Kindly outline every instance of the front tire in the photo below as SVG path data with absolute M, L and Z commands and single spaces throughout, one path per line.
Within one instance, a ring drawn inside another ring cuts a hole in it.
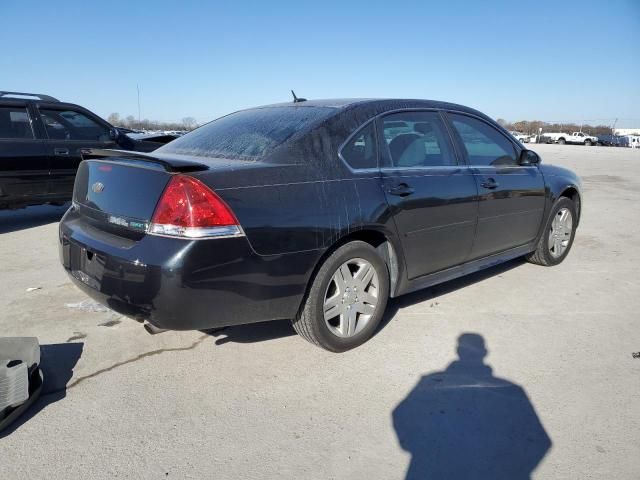
M 527 256 L 527 260 L 532 263 L 544 266 L 553 266 L 562 262 L 568 254 L 574 241 L 578 218 L 575 205 L 573 201 L 566 197 L 561 197 L 554 205 L 548 218 L 544 229 L 535 251 Z
M 586 140 L 585 143 L 586 146 L 592 146 L 592 141 L 590 140 Z
M 361 241 L 353 241 L 340 247 L 327 258 L 318 271 L 313 280 L 299 314 L 292 322 L 297 333 L 310 342 L 332 352 L 343 352 L 361 345 L 373 335 L 383 316 L 389 295 L 389 276 L 386 264 L 372 245 Z

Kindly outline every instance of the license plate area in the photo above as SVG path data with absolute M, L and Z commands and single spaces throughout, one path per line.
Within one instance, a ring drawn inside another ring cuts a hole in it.
M 70 246 L 70 271 L 74 278 L 93 289 L 100 291 L 100 289 L 105 269 L 105 258 L 101 255 L 84 247 L 82 247 L 72 242 Z

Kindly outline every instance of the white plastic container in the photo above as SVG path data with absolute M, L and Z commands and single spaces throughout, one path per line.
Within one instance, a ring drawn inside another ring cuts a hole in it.
M 12 407 L 17 407 L 27 401 L 29 397 L 29 388 L 28 369 L 26 364 L 20 360 L 16 360 L 10 361 L 4 360 L 0 362 L 0 414 L 6 409 Z

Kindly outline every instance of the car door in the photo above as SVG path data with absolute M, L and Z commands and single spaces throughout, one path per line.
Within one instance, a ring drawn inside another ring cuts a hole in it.
M 390 206 L 406 260 L 408 278 L 411 279 L 463 263 L 470 253 L 477 219 L 477 188 L 473 175 L 465 164 L 459 161 L 444 122 L 438 111 L 404 111 L 383 116 L 378 123 L 380 144 L 381 178 L 387 201 Z
M 109 126 L 87 112 L 67 106 L 42 106 L 38 109 L 48 137 L 45 143 L 45 147 L 51 160 L 50 190 L 57 195 L 71 197 L 76 172 L 79 164 L 82 160 L 82 152 L 91 148 L 116 148 L 116 143 L 111 139 Z
M 48 194 L 49 162 L 42 140 L 36 138 L 33 118 L 25 102 L 4 102 L 0 109 L 0 205 L 8 205 L 34 201 L 40 198 L 46 198 Z
M 520 147 L 494 126 L 481 118 L 465 114 L 449 112 L 447 115 L 474 175 L 479 193 L 478 222 L 475 240 L 470 259 L 479 258 L 529 243 L 536 238 L 542 221 L 545 204 L 545 185 L 543 177 L 537 165 L 519 165 Z

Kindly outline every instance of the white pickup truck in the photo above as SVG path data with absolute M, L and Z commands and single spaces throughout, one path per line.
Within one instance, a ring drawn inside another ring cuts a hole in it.
M 547 143 L 570 144 L 580 144 L 589 146 L 592 145 L 596 145 L 598 141 L 598 138 L 594 136 L 589 136 L 582 132 L 574 132 L 570 135 L 566 133 L 544 133 L 542 137 L 547 140 Z
M 517 131 L 510 131 L 509 133 L 519 141 L 523 143 L 529 143 L 530 139 L 530 136 Z

